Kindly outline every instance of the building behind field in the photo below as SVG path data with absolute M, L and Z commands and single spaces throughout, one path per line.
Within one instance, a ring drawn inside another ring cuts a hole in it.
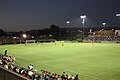
M 115 30 L 115 35 L 120 36 L 120 30 Z

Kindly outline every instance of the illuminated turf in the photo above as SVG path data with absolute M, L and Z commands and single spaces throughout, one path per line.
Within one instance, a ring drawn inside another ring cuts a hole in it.
M 81 80 L 120 80 L 120 44 L 110 44 L 96 43 L 95 42 L 93 46 L 91 43 L 64 43 L 64 46 L 62 46 L 62 43 L 55 43 L 57 44 L 51 43 L 43 43 L 42 45 L 40 44 L 29 44 L 26 46 L 22 44 L 16 45 L 6 45 L 0 46 L 0 53 L 4 53 L 4 49 L 8 49 L 8 54 L 11 55 L 15 54 L 17 58 L 16 63 L 22 66 L 28 68 L 26 67 L 30 64 L 33 64 L 35 68 L 39 71 L 42 69 L 44 69 L 53 72 L 53 73 L 62 74 L 62 72 L 65 72 L 69 74 L 78 74 Z

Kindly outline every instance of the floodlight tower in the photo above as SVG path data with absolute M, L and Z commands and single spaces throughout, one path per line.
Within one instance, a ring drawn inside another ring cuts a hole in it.
M 28 35 L 24 34 L 22 35 L 25 40 L 25 47 L 26 45 L 26 40 L 27 36 Z
M 120 13 L 118 13 L 117 12 L 116 16 L 119 20 L 120 14 Z M 118 22 L 118 24 L 119 24 L 119 23 Z
M 66 23 L 69 24 L 70 24 L 70 23 L 69 19 Z
M 86 16 L 87 15 L 81 15 L 80 18 L 82 19 L 83 29 L 83 34 L 82 38 L 84 38 L 84 27 Z
M 120 13 L 115 15 L 117 16 L 115 17 L 120 17 Z
M 70 21 L 69 20 L 66 22 L 68 29 L 69 27 Z M 69 30 L 67 30 L 68 36 L 69 34 Z
M 104 28 L 105 31 L 105 29 L 106 23 L 104 21 L 102 24 Z
M 23 38 L 27 38 L 27 35 L 25 34 L 23 34 Z

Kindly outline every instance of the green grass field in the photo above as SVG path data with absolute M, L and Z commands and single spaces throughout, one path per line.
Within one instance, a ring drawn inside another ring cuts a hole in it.
M 38 71 L 38 72 L 42 69 L 44 69 L 51 72 L 59 74 L 62 74 L 62 72 L 65 72 L 72 75 L 73 74 L 78 74 L 80 79 L 81 80 L 120 80 L 120 44 L 112 44 L 94 43 L 94 45 L 93 45 L 90 43 L 64 43 L 64 46 L 61 46 L 61 43 L 56 43 L 56 45 L 53 43 L 44 43 L 43 45 L 39 44 L 28 44 L 26 47 L 24 44 L 10 45 L 1 45 L 0 48 L 0 53 L 4 53 L 5 49 L 8 49 L 8 54 L 11 55 L 16 55 L 16 63 L 19 64 L 19 65 L 27 68 L 27 67 L 29 64 L 33 64 L 34 66 Z

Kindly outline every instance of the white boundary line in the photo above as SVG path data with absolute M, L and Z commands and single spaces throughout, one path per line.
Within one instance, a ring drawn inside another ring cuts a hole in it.
M 26 60 L 28 60 L 32 62 L 38 63 L 52 67 L 58 68 L 62 70 L 74 73 L 77 73 L 73 71 L 71 71 L 69 70 L 64 68 L 60 68 L 56 66 L 54 66 L 40 62 L 33 61 L 29 59 L 25 59 L 26 58 L 18 57 L 23 59 Z M 92 76 L 82 73 L 83 74 L 79 74 L 81 75 L 92 78 L 93 79 L 98 80 L 102 80 L 102 79 Z M 20 62 L 19 60 L 18 62 Z

